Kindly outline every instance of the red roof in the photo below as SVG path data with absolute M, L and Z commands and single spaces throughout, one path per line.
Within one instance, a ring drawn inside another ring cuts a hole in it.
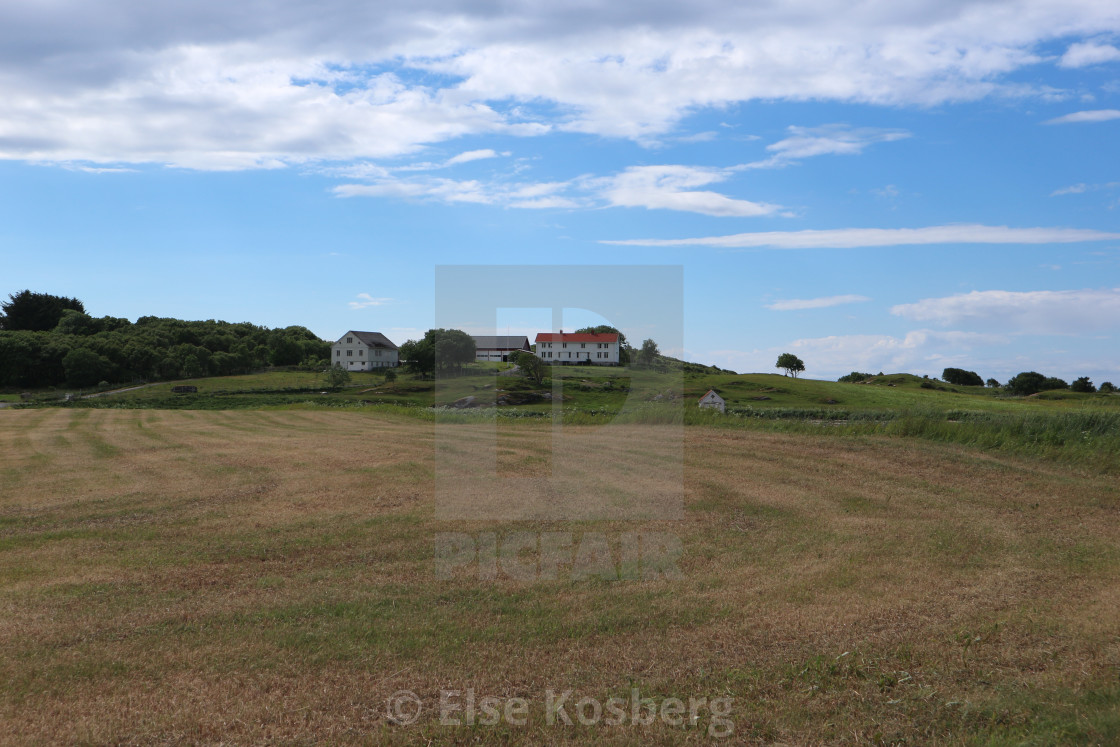
M 585 343 L 589 342 L 596 343 L 618 343 L 618 333 L 537 333 L 535 342 L 576 342 Z

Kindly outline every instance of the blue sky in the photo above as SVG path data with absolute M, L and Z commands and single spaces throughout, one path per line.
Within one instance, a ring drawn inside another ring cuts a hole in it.
M 305 326 L 329 340 L 350 329 L 380 330 L 400 344 L 434 323 L 434 274 L 439 265 L 680 265 L 684 276 L 684 343 L 677 355 L 742 371 L 772 371 L 779 352 L 796 352 L 812 377 L 832 378 L 853 370 L 937 374 L 950 365 L 1002 380 L 1022 370 L 1120 383 L 1120 10 L 1114 2 L 790 2 L 729 8 L 726 3 L 352 2 L 149 3 L 119 0 L 5 3 L 0 15 L 0 294 L 30 289 L 80 297 L 93 315 L 152 315 Z M 501 331 L 534 333 L 550 312 L 504 314 Z M 563 318 L 572 328 L 597 317 L 573 311 Z

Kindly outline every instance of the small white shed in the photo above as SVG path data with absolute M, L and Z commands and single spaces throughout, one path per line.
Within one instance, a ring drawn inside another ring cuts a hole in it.
M 708 408 L 717 409 L 720 413 L 725 413 L 725 400 L 717 393 L 713 390 L 710 390 L 700 399 L 698 404 L 700 408 Z

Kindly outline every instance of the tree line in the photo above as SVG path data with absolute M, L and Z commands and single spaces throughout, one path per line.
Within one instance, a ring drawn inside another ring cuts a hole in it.
M 1103 392 L 1109 394 L 1118 390 L 1110 381 L 1103 382 L 1098 389 L 1088 377 L 1079 377 L 1071 383 L 1056 377 L 1050 377 L 1034 371 L 1022 372 L 1016 375 L 1003 384 L 993 378 L 985 380 L 976 372 L 948 366 L 942 373 L 941 380 L 951 385 L 960 386 L 986 386 L 990 388 L 1000 388 L 1008 393 L 1020 396 L 1029 396 L 1043 391 L 1066 390 L 1085 393 Z M 872 374 L 854 371 L 839 378 L 839 382 L 860 382 L 873 378 Z
M 324 365 L 330 356 L 330 345 L 302 325 L 273 329 L 248 323 L 231 323 L 217 320 L 191 321 L 151 316 L 140 317 L 135 323 L 123 318 L 89 316 L 81 300 L 23 290 L 0 304 L 0 387 L 95 386 L 103 382 L 112 384 L 144 380 L 176 379 L 247 373 L 271 365 Z

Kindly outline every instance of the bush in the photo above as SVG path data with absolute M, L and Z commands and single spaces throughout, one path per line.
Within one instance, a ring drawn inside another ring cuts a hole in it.
M 872 374 L 853 371 L 845 376 L 841 376 L 837 381 L 839 382 L 856 383 L 872 378 Z

